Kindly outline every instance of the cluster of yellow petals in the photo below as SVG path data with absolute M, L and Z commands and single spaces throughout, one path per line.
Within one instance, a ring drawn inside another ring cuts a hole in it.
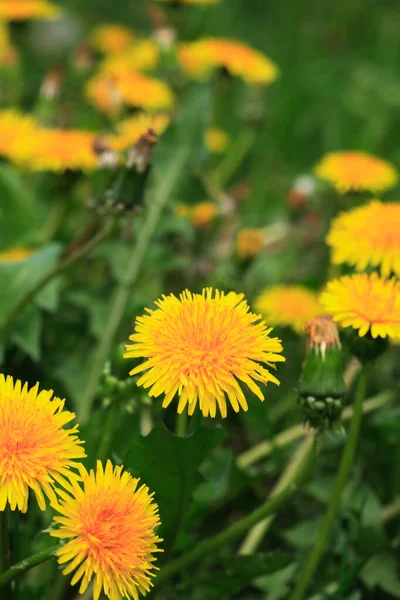
M 343 213 L 334 219 L 327 237 L 327 242 L 332 250 L 332 262 L 336 264 L 347 263 L 354 266 L 359 270 L 363 270 L 369 265 L 380 268 L 382 275 L 386 277 L 393 273 L 400 277 L 400 203 L 383 203 L 377 200 L 373 200 L 366 204 Z
M 27 512 L 29 489 L 33 490 L 41 510 L 45 509 L 45 494 L 52 502 L 56 501 L 55 488 L 56 482 L 66 488 L 68 482 L 75 483 L 80 477 L 70 469 L 78 465 L 77 460 L 86 456 L 77 435 L 78 427 L 64 428 L 75 417 L 74 413 L 64 410 L 64 401 L 56 397 L 52 398 L 53 391 L 39 391 L 38 384 L 29 389 L 26 382 L 23 386 L 19 380 L 14 382 L 12 378 L 0 374 L 0 511 L 3 511 L 8 503 L 12 510 Z
M 91 34 L 90 39 L 91 45 L 97 50 L 105 54 L 115 54 L 123 52 L 129 48 L 134 43 L 135 37 L 131 30 L 119 24 L 105 24 L 95 27 Z
M 205 38 L 194 42 L 179 44 L 178 49 L 178 58 L 185 71 L 192 77 L 201 78 L 205 76 L 213 69 L 217 67 L 224 67 L 233 75 L 242 77 L 249 84 L 270 84 L 278 77 L 279 71 L 275 64 L 261 53 L 241 42 L 226 39 L 214 38 Z
M 0 156 L 4 156 L 12 159 L 22 140 L 35 138 L 37 131 L 37 124 L 34 118 L 30 116 L 21 114 L 16 109 L 5 109 L 0 111 Z
M 321 296 L 320 300 L 326 312 L 330 314 L 334 320 L 344 327 L 351 327 L 358 330 L 359 336 L 363 337 L 370 331 L 372 338 L 383 337 L 400 338 L 400 283 L 392 279 L 382 279 L 374 271 L 372 274 L 365 273 L 342 277 L 336 280 L 330 281 Z
M 59 8 L 52 3 L 45 0 L 0 0 L 0 19 L 15 21 L 35 19 L 49 19 L 58 18 L 61 12 Z
M 161 135 L 167 127 L 170 121 L 170 117 L 165 114 L 160 114 L 150 115 L 143 113 L 135 115 L 117 123 L 115 130 L 115 135 L 107 137 L 108 141 L 111 148 L 116 151 L 122 151 L 127 149 L 134 144 L 144 135 L 150 130 L 154 131 L 157 135 Z
M 192 205 L 182 203 L 176 204 L 175 211 L 176 216 L 188 219 L 196 229 L 202 229 L 207 228 L 220 213 L 218 206 L 214 202 L 205 201 Z
M 31 256 L 34 252 L 34 250 L 30 248 L 14 247 L 8 249 L 4 251 L 0 251 L 0 263 L 10 263 L 21 262 L 25 260 Z
M 279 382 L 261 363 L 273 368 L 276 362 L 284 361 L 281 342 L 278 338 L 269 338 L 272 329 L 267 329 L 264 321 L 259 321 L 260 316 L 250 312 L 243 295 L 232 292 L 226 294 L 208 287 L 200 294 L 194 294 L 187 290 L 178 298 L 171 294 L 156 301 L 157 310 L 147 310 L 148 314 L 136 319 L 134 334 L 129 337 L 133 344 L 126 346 L 125 358 L 141 358 L 146 360 L 131 371 L 131 375 L 143 373 L 136 384 L 147 389 L 150 397 L 164 396 L 163 407 L 167 407 L 177 394 L 179 398 L 178 412 L 182 413 L 188 405 L 189 415 L 193 414 L 198 403 L 203 415 L 215 417 L 218 408 L 223 418 L 227 416 L 227 398 L 235 411 L 248 410 L 248 404 L 240 384 L 244 383 L 261 401 L 265 398 L 258 383 Z
M 224 152 L 227 148 L 229 144 L 230 140 L 229 136 L 226 132 L 219 128 L 215 127 L 210 127 L 212 128 L 207 129 L 205 135 L 205 144 L 210 153 L 220 154 Z
M 100 72 L 112 75 L 125 74 L 130 72 L 143 71 L 153 69 L 157 64 L 159 60 L 159 46 L 152 40 L 142 40 L 124 51 L 112 55 L 106 58 L 100 65 Z
M 340 193 L 367 191 L 376 192 L 381 192 L 394 186 L 398 180 L 398 176 L 396 170 L 389 162 L 363 152 L 355 151 L 348 151 L 344 152 L 337 152 L 326 155 L 316 167 L 315 171 L 317 176 L 327 181 Z
M 152 497 L 147 486 L 139 484 L 139 479 L 134 478 L 120 466 L 113 467 L 109 460 L 105 467 L 98 460 L 96 471 L 87 471 L 81 466 L 82 486 L 75 482 L 67 488 L 68 493 L 58 490 L 61 500 L 51 504 L 61 516 L 55 516 L 55 522 L 60 525 L 49 534 L 66 542 L 57 552 L 58 561 L 64 568 L 63 573 L 67 574 L 76 571 L 70 584 L 81 582 L 79 592 L 83 594 L 94 577 L 93 594 L 94 600 L 98 600 L 102 592 L 111 600 L 133 599 L 138 600 L 138 592 L 145 594 L 149 591 L 152 585 L 151 579 L 154 575 L 154 553 L 161 551 L 156 545 L 161 541 L 154 530 L 160 523 L 157 506 Z
M 307 323 L 319 315 L 323 312 L 316 293 L 302 286 L 294 285 L 278 285 L 266 289 L 259 294 L 254 303 L 255 308 L 271 325 L 288 326 L 292 328 L 298 333 L 304 333 L 304 329 Z
M 236 250 L 237 254 L 240 259 L 247 259 L 259 255 L 262 251 L 265 245 L 265 236 L 263 230 L 259 228 L 244 228 L 237 233 L 236 240 Z

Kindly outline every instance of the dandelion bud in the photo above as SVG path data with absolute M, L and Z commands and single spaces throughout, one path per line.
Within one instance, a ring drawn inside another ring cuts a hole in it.
M 307 336 L 307 353 L 298 387 L 299 402 L 304 411 L 307 422 L 319 432 L 333 427 L 340 417 L 343 408 L 342 401 L 346 391 L 343 375 L 344 371 L 344 364 L 338 330 L 331 317 L 321 316 L 310 321 L 305 328 Z

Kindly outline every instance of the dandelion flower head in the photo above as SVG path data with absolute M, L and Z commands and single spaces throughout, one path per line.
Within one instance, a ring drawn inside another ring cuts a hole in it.
M 223 417 L 227 417 L 227 399 L 237 413 L 241 408 L 246 411 L 248 406 L 241 384 L 245 384 L 261 401 L 265 398 L 259 384 L 271 382 L 279 385 L 279 381 L 262 363 L 269 367 L 275 367 L 275 363 L 284 361 L 280 339 L 268 336 L 272 331 L 259 316 L 250 312 L 249 307 L 242 294 L 231 292 L 227 294 L 207 287 L 201 294 L 194 294 L 187 290 L 178 296 L 164 296 L 156 302 L 157 310 L 147 310 L 148 314 L 137 318 L 134 333 L 129 339 L 134 343 L 126 346 L 125 358 L 141 358 L 146 360 L 131 371 L 131 375 L 143 373 L 136 384 L 147 389 L 150 397 L 164 396 L 163 407 L 167 407 L 177 394 L 179 398 L 178 413 L 182 413 L 187 408 L 191 416 L 198 404 L 204 416 L 216 417 L 217 407 Z
M 38 125 L 33 117 L 21 113 L 14 109 L 4 109 L 0 111 L 0 156 L 4 156 L 13 159 L 14 153 L 18 152 L 18 148 L 27 140 L 34 139 L 38 130 Z
M 12 21 L 35 19 L 57 18 L 60 14 L 60 9 L 52 3 L 45 0 L 0 0 L 0 18 Z
M 64 575 L 76 571 L 70 584 L 74 585 L 80 580 L 80 594 L 84 593 L 94 577 L 93 596 L 94 600 L 98 600 L 102 591 L 111 600 L 138 599 L 138 591 L 144 595 L 150 590 L 155 569 L 153 553 L 162 551 L 156 547 L 161 540 L 155 533 L 155 529 L 160 523 L 157 506 L 147 486 L 139 484 L 139 479 L 134 478 L 120 466 L 113 467 L 109 460 L 105 467 L 98 460 L 96 471 L 88 471 L 81 467 L 82 485 L 75 483 L 69 487 L 68 493 L 59 490 L 61 500 L 51 504 L 61 516 L 55 516 L 55 522 L 59 524 L 58 528 L 51 531 L 50 535 L 61 539 L 66 542 L 57 552 L 58 561 L 64 568 Z
M 382 274 L 385 278 L 394 272 L 400 278 L 400 203 L 383 203 L 377 200 L 373 200 L 366 204 L 341 214 L 334 219 L 327 237 L 327 242 L 332 250 L 332 262 L 336 264 L 347 263 L 355 266 L 359 271 L 363 270 L 369 265 L 380 268 Z
M 157 135 L 161 135 L 165 131 L 170 121 L 169 115 L 161 114 L 151 115 L 144 113 L 139 113 L 116 124 L 116 135 L 110 138 L 110 146 L 113 150 L 118 151 L 125 150 L 138 142 L 138 140 L 150 130 L 155 132 Z
M 39 391 L 38 384 L 29 389 L 26 382 L 23 386 L 20 381 L 0 374 L 0 510 L 4 511 L 7 502 L 12 510 L 27 512 L 29 489 L 33 490 L 41 510 L 46 509 L 45 494 L 52 503 L 56 498 L 54 487 L 56 482 L 66 487 L 69 482 L 76 482 L 80 477 L 70 469 L 77 466 L 77 460 L 82 458 L 86 455 L 77 436 L 78 426 L 67 429 L 63 427 L 75 417 L 74 413 L 64 410 L 64 401 L 56 397 L 52 398 L 52 391 Z
M 193 206 L 190 213 L 190 219 L 192 224 L 195 228 L 200 229 L 208 226 L 215 218 L 219 213 L 219 209 L 217 205 L 211 202 L 206 201 L 204 202 L 200 202 Z
M 230 140 L 229 136 L 226 132 L 219 128 L 215 127 L 212 127 L 206 130 L 205 137 L 205 143 L 207 148 L 211 153 L 220 154 L 224 152 L 227 148 Z
M 327 181 L 340 193 L 368 191 L 375 192 L 381 192 L 392 187 L 396 184 L 398 177 L 397 173 L 394 167 L 388 162 L 364 152 L 354 151 L 348 151 L 346 152 L 337 152 L 326 155 L 317 166 L 315 170 L 317 176 Z
M 91 43 L 95 49 L 105 54 L 114 54 L 122 52 L 128 49 L 133 43 L 135 39 L 134 35 L 130 29 L 118 24 L 106 24 L 95 27 L 91 34 L 90 39 Z
M 322 310 L 316 293 L 302 286 L 294 285 L 279 285 L 266 289 L 259 294 L 254 303 L 255 308 L 267 321 L 273 325 L 286 326 L 292 327 L 298 333 L 304 333 L 304 329 L 307 323 L 321 314 Z
M 259 255 L 263 250 L 265 243 L 265 238 L 263 230 L 259 228 L 244 228 L 237 233 L 236 240 L 236 248 L 237 254 L 240 259 L 247 259 Z
M 369 274 L 364 273 L 344 276 L 339 279 L 331 281 L 327 284 L 326 290 L 322 293 L 320 301 L 326 312 L 332 316 L 335 321 L 344 327 L 351 327 L 358 330 L 359 336 L 363 338 L 369 331 L 373 338 L 381 337 L 385 338 L 386 336 L 396 338 L 400 337 L 400 283 L 392 279 L 381 279 L 376 272 Z

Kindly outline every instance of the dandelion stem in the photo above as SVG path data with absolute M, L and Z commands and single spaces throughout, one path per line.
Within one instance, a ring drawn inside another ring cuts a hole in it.
M 176 153 L 174 161 L 171 165 L 162 185 L 158 187 L 158 192 L 149 204 L 146 219 L 138 235 L 136 243 L 133 248 L 127 268 L 126 277 L 120 284 L 116 292 L 109 317 L 101 340 L 96 350 L 81 402 L 78 416 L 81 423 L 86 422 L 89 417 L 99 378 L 117 331 L 123 318 L 128 299 L 141 267 L 158 222 L 184 166 L 189 152 L 188 148 L 184 147 Z
M 6 586 L 13 581 L 24 574 L 28 570 L 52 558 L 59 547 L 57 543 L 49 548 L 31 556 L 15 564 L 8 569 L 4 573 L 0 574 L 0 588 Z
M 256 130 L 251 128 L 245 128 L 238 136 L 234 144 L 232 145 L 222 161 L 212 174 L 213 181 L 219 186 L 222 187 L 227 184 L 232 176 L 241 164 L 250 148 L 251 148 L 256 137 Z
M 58 264 L 41 278 L 32 289 L 28 291 L 26 295 L 16 304 L 6 317 L 2 327 L 3 333 L 7 332 L 10 326 L 19 315 L 26 305 L 28 305 L 35 297 L 48 283 L 85 257 L 108 236 L 111 231 L 114 224 L 114 220 L 108 220 L 104 227 L 92 238 L 84 245 Z
M 7 508 L 0 513 L 0 573 L 6 572 L 10 565 L 11 559 L 10 542 L 8 522 L 8 512 Z M 2 599 L 4 595 L 4 600 L 12 600 L 12 594 L 11 587 L 7 587 L 3 592 Z
M 181 414 L 177 413 L 176 418 L 175 428 L 175 432 L 178 437 L 185 437 L 187 430 L 187 424 L 188 420 L 186 411 L 181 413 Z
M 340 507 L 342 492 L 347 481 L 350 470 L 352 466 L 358 439 L 363 410 L 363 402 L 365 397 L 366 387 L 366 367 L 364 367 L 360 374 L 356 392 L 353 413 L 347 440 L 342 456 L 338 472 L 328 507 L 319 530 L 318 535 L 312 550 L 308 557 L 305 567 L 301 572 L 294 591 L 290 600 L 302 600 L 306 593 L 326 548 L 335 518 Z
M 108 457 L 109 452 L 112 440 L 113 440 L 115 429 L 116 427 L 119 410 L 118 402 L 114 401 L 108 408 L 108 413 L 106 417 L 106 421 L 102 431 L 101 441 L 99 449 L 97 455 L 98 460 L 105 461 Z
M 291 497 L 308 471 L 307 465 L 309 464 L 310 457 L 315 455 L 316 449 L 316 443 L 312 443 L 312 452 L 306 453 L 302 460 L 297 466 L 296 471 L 288 484 L 278 493 L 268 498 L 266 502 L 247 516 L 241 519 L 213 537 L 200 542 L 190 551 L 165 565 L 161 570 L 155 583 L 157 586 L 163 583 L 181 571 L 233 541 L 244 534 L 251 528 L 262 520 L 277 512 Z

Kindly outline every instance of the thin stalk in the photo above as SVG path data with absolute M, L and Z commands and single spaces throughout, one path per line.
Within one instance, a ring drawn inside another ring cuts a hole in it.
M 314 437 L 310 432 L 306 438 L 299 447 L 281 476 L 278 482 L 271 492 L 271 497 L 275 496 L 293 482 L 293 478 L 297 476 L 299 465 L 303 465 L 312 458 L 313 453 Z M 238 555 L 249 555 L 254 553 L 262 541 L 273 520 L 274 515 L 270 515 L 258 523 L 249 531 L 238 551 Z
M 118 409 L 118 402 L 114 401 L 109 407 L 104 428 L 102 428 L 102 434 L 101 441 L 97 455 L 98 460 L 105 461 L 108 457 L 109 452 L 116 427 L 116 423 L 119 410 Z
M 3 332 L 6 332 L 12 323 L 18 316 L 26 305 L 30 304 L 35 297 L 47 284 L 66 270 L 77 263 L 85 257 L 108 236 L 112 229 L 114 222 L 108 220 L 104 227 L 99 232 L 84 245 L 58 264 L 41 278 L 32 289 L 28 291 L 26 295 L 16 304 L 6 317 L 2 326 Z
M 222 161 L 212 174 L 212 178 L 216 184 L 221 187 L 225 186 L 241 164 L 254 142 L 256 135 L 256 129 L 244 128 L 231 146 Z
M 121 282 L 116 292 L 109 317 L 102 337 L 95 353 L 94 358 L 84 390 L 78 416 L 81 423 L 86 422 L 90 414 L 98 382 L 103 368 L 118 329 L 123 318 L 128 299 L 141 267 L 158 222 L 184 166 L 189 152 L 187 148 L 183 148 L 176 155 L 175 161 L 171 164 L 171 168 L 158 192 L 149 204 L 146 219 L 137 237 L 137 241 L 133 248 L 127 268 L 125 280 Z
M 313 577 L 326 549 L 334 522 L 340 506 L 342 493 L 348 478 L 353 462 L 358 440 L 360 427 L 363 411 L 362 409 L 366 390 L 366 367 L 364 367 L 359 376 L 354 405 L 353 416 L 351 422 L 347 440 L 342 456 L 333 491 L 316 540 L 312 550 L 308 557 L 305 567 L 300 573 L 294 592 L 291 596 L 290 600 L 302 600 L 304 597 L 311 583 Z
M 285 505 L 292 496 L 304 472 L 305 463 L 303 461 L 298 467 L 297 472 L 290 482 L 280 493 L 268 498 L 266 502 L 247 516 L 241 519 L 213 537 L 205 540 L 199 543 L 190 551 L 165 565 L 161 570 L 155 582 L 156 587 L 180 572 L 198 561 L 207 557 L 224 546 L 232 542 L 243 535 L 252 527 L 262 520 L 279 511 L 280 508 Z
M 10 566 L 11 558 L 10 542 L 8 522 L 8 512 L 7 508 L 0 513 L 0 574 L 8 570 Z M 5 600 L 12 600 L 12 591 L 10 586 L 7 586 L 4 591 L 2 597 Z
M 181 414 L 177 413 L 176 417 L 175 428 L 175 432 L 178 437 L 185 437 L 187 432 L 188 417 L 186 412 L 182 412 Z
M 52 558 L 59 547 L 59 544 L 52 546 L 49 548 L 27 558 L 13 565 L 6 571 L 0 575 L 0 588 L 6 586 L 32 568 Z
M 253 464 L 270 455 L 274 449 L 284 447 L 302 437 L 306 436 L 309 432 L 308 428 L 302 424 L 298 424 L 287 429 L 276 436 L 270 441 L 263 441 L 247 450 L 237 457 L 236 462 L 237 466 L 242 469 L 249 469 Z M 363 413 L 367 414 L 388 404 L 394 397 L 394 393 L 390 391 L 385 391 L 365 401 L 363 408 Z M 342 414 L 342 420 L 350 420 L 353 415 L 353 407 L 346 407 Z

